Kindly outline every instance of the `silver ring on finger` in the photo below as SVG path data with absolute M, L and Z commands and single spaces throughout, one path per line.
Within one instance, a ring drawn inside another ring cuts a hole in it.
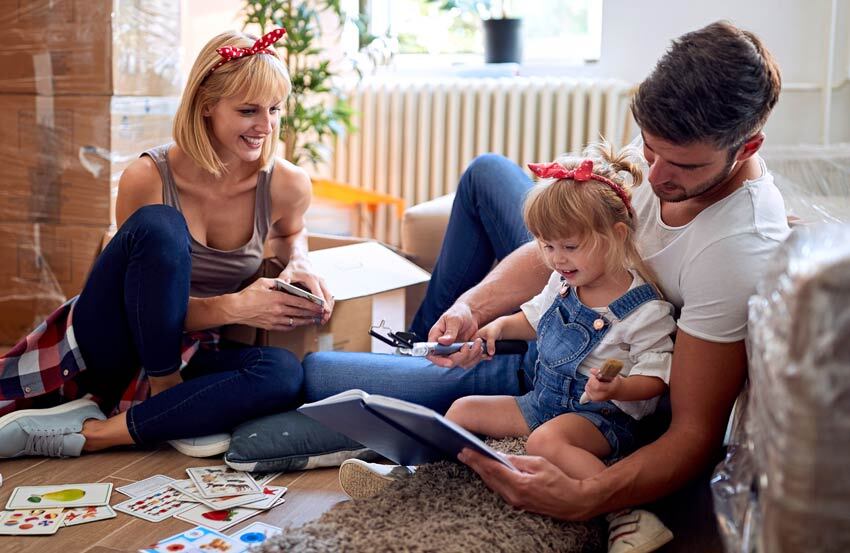
M 294 326 L 294 320 L 291 316 L 289 319 L 289 323 L 288 323 L 290 327 Z

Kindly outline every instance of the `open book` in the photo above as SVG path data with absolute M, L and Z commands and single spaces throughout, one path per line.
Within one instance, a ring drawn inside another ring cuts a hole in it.
M 462 448 L 470 448 L 494 459 L 516 471 L 514 466 L 501 454 L 488 446 L 473 434 L 428 408 L 412 403 L 380 395 L 371 395 L 358 389 L 352 389 L 318 401 L 301 406 L 298 411 L 343 434 L 397 463 L 403 465 L 415 465 L 447 459 L 455 461 Z

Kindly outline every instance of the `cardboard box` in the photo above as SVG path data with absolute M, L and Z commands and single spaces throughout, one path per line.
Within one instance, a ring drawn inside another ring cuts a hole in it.
M 368 351 L 389 353 L 393 349 L 369 336 L 368 329 L 382 320 L 393 329 L 403 330 L 409 316 L 406 300 L 409 289 L 427 282 L 430 277 L 428 273 L 388 248 L 374 241 L 310 236 L 310 258 L 318 275 L 323 276 L 335 297 L 334 312 L 328 324 L 322 327 L 301 327 L 289 332 L 272 332 L 260 331 L 256 334 L 248 327 L 229 327 L 224 336 L 245 343 L 254 343 L 288 349 L 301 358 L 309 352 L 322 351 Z M 350 244 L 336 247 L 342 241 Z
M 0 93 L 55 95 L 156 95 L 167 96 L 179 94 L 180 2 L 172 0 L 0 0 L 3 31 L 0 35 Z
M 7 222 L 39 222 L 53 224 L 94 226 L 102 229 L 114 221 L 114 199 L 117 195 L 117 183 L 124 168 L 146 149 L 170 141 L 173 116 L 179 104 L 176 97 L 47 97 L 31 95 L 0 95 L 0 128 L 5 129 L 0 138 L 0 167 L 4 168 L 0 182 L 0 220 Z
M 23 337 L 68 298 L 72 297 L 80 292 L 100 248 L 105 228 L 31 223 L 2 223 L 0 227 L 0 258 L 3 262 L 0 266 L 0 344 L 13 344 Z

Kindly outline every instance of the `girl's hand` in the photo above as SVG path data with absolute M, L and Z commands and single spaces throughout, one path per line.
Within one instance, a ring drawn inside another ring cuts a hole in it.
M 622 382 L 622 377 L 617 376 L 612 380 L 608 382 L 599 380 L 598 376 L 600 369 L 594 367 L 591 371 L 591 375 L 588 379 L 585 390 L 591 401 L 604 401 L 612 399 L 616 399 L 617 394 L 620 389 Z
M 498 319 L 479 329 L 471 346 L 464 347 L 461 351 L 465 353 L 463 361 L 460 365 L 464 368 L 470 368 L 485 360 L 491 360 L 495 352 L 495 341 L 501 337 L 503 330 L 499 319 Z M 484 349 L 484 341 L 487 345 L 487 350 Z
M 287 283 L 301 283 L 305 285 L 312 294 L 324 300 L 324 307 L 320 319 L 315 323 L 323 325 L 328 322 L 333 310 L 334 304 L 334 299 L 328 289 L 324 279 L 313 273 L 308 269 L 303 267 L 296 267 L 291 262 L 280 274 L 278 278 Z
M 275 290 L 275 279 L 260 278 L 240 292 L 230 295 L 230 309 L 232 313 L 231 319 L 238 323 L 268 330 L 289 331 L 300 326 L 310 325 L 322 321 L 325 314 L 323 308 L 304 298 Z

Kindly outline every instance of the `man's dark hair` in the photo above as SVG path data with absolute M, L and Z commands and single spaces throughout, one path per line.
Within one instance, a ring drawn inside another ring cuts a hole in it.
M 736 149 L 762 129 L 778 98 L 781 87 L 780 71 L 774 59 L 756 35 L 738 28 L 726 21 L 718 21 L 696 31 L 688 33 L 675 40 L 648 78 L 641 83 L 631 105 L 633 114 L 640 128 L 667 141 L 678 144 L 709 142 L 719 149 Z

